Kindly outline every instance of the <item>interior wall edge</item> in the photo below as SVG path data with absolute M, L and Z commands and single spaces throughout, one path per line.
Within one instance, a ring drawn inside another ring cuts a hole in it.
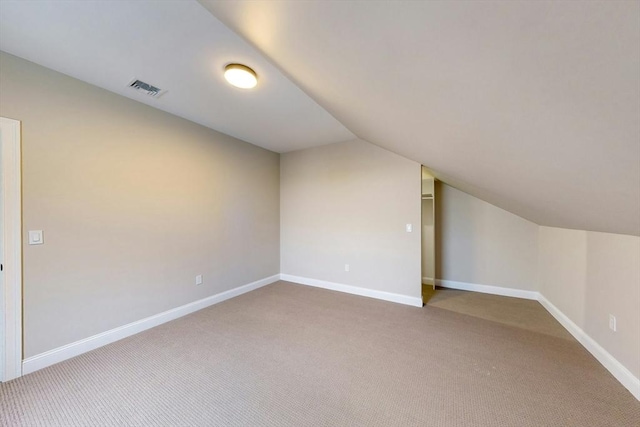
M 417 307 L 423 307 L 422 298 L 376 290 L 338 283 L 315 279 L 285 274 L 280 274 L 281 280 L 298 284 L 346 293 L 354 295 L 362 296 Z
M 0 291 L 0 309 L 3 313 L 0 319 L 0 349 L 4 350 L 0 357 L 0 382 L 4 382 L 21 376 L 21 361 L 23 357 L 22 347 L 23 343 L 22 336 L 22 240 L 21 236 L 22 224 L 21 208 L 22 202 L 21 163 L 21 122 L 16 120 L 4 117 L 0 117 L 0 190 L 0 243 L 2 250 L 3 279 Z
M 436 279 L 436 286 L 444 288 L 476 292 L 524 299 L 533 300 L 537 300 L 538 298 L 539 292 L 498 286 L 479 284 L 449 280 Z

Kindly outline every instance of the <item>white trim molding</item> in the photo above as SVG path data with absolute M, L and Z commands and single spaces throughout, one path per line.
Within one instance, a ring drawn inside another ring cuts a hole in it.
M 405 295 L 375 290 L 359 287 L 349 285 L 302 277 L 286 274 L 280 274 L 280 279 L 284 281 L 331 290 L 388 301 L 422 308 L 423 304 L 421 297 L 413 297 Z
M 640 401 L 640 380 L 636 377 L 623 365 L 601 346 L 592 338 L 572 321 L 540 293 L 538 300 L 543 307 L 584 347 L 614 376 L 617 380 L 633 394 L 636 399 Z
M 21 177 L 21 122 L 16 120 L 0 117 L 1 163 L 1 170 L 2 199 L 0 203 L 2 207 L 2 241 L 4 257 L 2 261 L 4 288 L 1 298 L 3 317 L 1 325 L 4 339 L 0 351 L 4 350 L 0 356 L 2 366 L 0 370 L 0 381 L 4 382 L 21 376 L 22 346 L 22 234 Z
M 507 288 L 446 280 L 436 279 L 436 285 L 445 288 L 462 290 L 527 299 L 532 300 L 536 300 L 590 353 L 626 388 L 630 391 L 635 398 L 640 401 L 640 380 L 632 374 L 629 370 L 563 313 L 540 293 L 535 291 L 529 291 Z
M 537 300 L 539 293 L 535 291 L 522 290 L 518 289 L 501 287 L 488 285 L 484 285 L 471 283 L 448 280 L 436 279 L 436 286 L 444 288 L 478 292 L 481 293 L 491 294 L 518 298 L 532 300 Z
M 241 286 L 214 295 L 128 324 L 75 342 L 25 359 L 22 365 L 22 370 L 25 375 L 79 355 L 141 332 L 170 321 L 232 298 L 278 281 L 280 276 L 278 274 Z

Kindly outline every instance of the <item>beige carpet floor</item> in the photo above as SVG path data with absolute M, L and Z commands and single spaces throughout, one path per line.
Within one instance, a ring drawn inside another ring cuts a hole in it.
M 570 333 L 565 329 L 536 301 L 471 292 L 438 288 L 435 292 L 431 290 L 426 304 L 431 307 L 437 307 L 483 319 L 492 321 L 531 331 L 566 339 L 573 339 Z
M 0 385 L 0 426 L 511 426 L 640 426 L 640 403 L 535 303 L 522 312 L 506 307 L 523 303 L 516 299 L 483 295 L 476 299 L 483 307 L 474 304 L 474 294 L 437 291 L 425 308 L 415 308 L 283 282 L 279 282 L 5 384 Z M 502 312 L 498 317 L 487 304 Z

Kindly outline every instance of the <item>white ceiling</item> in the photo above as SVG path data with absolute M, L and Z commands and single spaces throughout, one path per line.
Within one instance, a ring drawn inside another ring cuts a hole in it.
M 216 16 L 266 54 L 304 90 L 359 137 L 427 165 L 441 180 L 541 225 L 640 235 L 640 1 L 402 1 L 398 2 L 248 1 L 223 2 L 203 0 L 203 4 Z
M 442 181 L 542 225 L 640 235 L 640 1 L 376 1 L 200 1 L 211 13 L 194 1 L 15 2 L 0 0 L 0 49 L 272 150 L 281 152 L 351 139 L 355 135 L 428 166 Z M 259 90 L 243 92 L 224 84 L 220 72 L 227 62 L 242 62 L 253 67 L 261 77 Z M 125 86 L 134 76 L 169 91 L 162 99 L 145 99 Z
M 353 139 L 354 135 L 303 92 L 253 47 L 221 23 L 196 1 L 18 1 L 0 0 L 0 49 L 52 69 L 271 150 L 280 152 Z M 222 72 L 225 64 L 237 61 L 250 66 L 259 74 L 259 86 L 250 92 L 232 87 L 223 80 Z M 158 99 L 146 97 L 127 86 L 134 77 L 169 91 Z

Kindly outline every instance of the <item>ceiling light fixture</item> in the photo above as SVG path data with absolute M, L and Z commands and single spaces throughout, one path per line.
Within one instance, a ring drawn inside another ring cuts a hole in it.
M 257 84 L 257 74 L 250 68 L 241 64 L 228 64 L 225 68 L 224 75 L 225 79 L 233 86 L 244 89 L 249 89 L 255 87 Z

